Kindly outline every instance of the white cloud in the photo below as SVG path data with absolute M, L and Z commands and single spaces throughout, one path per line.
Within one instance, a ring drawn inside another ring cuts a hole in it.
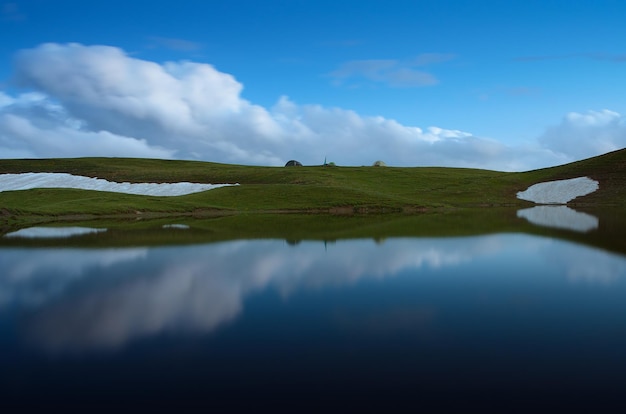
M 15 96 L 0 92 L 0 158 L 27 157 L 120 156 L 195 159 L 231 163 L 270 165 L 281 165 L 290 159 L 297 159 L 305 164 L 320 164 L 326 157 L 340 165 L 368 165 L 379 159 L 396 166 L 414 166 L 427 165 L 488 168 L 502 170 L 521 170 L 548 166 L 586 156 L 583 148 L 574 154 L 560 149 L 559 140 L 543 139 L 548 145 L 543 148 L 536 144 L 513 148 L 491 139 L 477 137 L 468 132 L 431 126 L 425 129 L 403 125 L 393 119 L 362 116 L 351 110 L 313 105 L 300 105 L 283 96 L 271 109 L 256 105 L 241 97 L 243 85 L 233 77 L 208 64 L 185 61 L 160 64 L 131 57 L 116 47 L 73 44 L 46 44 L 18 52 L 15 61 L 15 81 L 30 92 Z M 386 60 L 352 62 L 336 72 L 338 78 L 351 76 L 355 73 L 392 84 L 428 83 L 436 80 L 420 70 L 422 66 L 451 60 L 453 55 L 428 54 L 419 56 L 409 63 Z M 569 120 L 567 128 L 591 128 Z M 614 124 L 606 123 L 594 126 L 598 131 Z M 574 138 L 585 140 L 587 135 L 581 133 Z
M 0 109 L 7 106 L 12 105 L 15 103 L 15 99 L 14 99 L 8 95 L 0 91 Z
M 572 160 L 594 156 L 626 147 L 626 118 L 621 114 L 607 109 L 599 111 L 589 111 L 585 113 L 579 113 L 573 112 L 566 115 L 559 125 L 549 128 L 539 140 L 545 147 L 557 153 L 562 154 Z
M 82 131 L 60 123 L 51 127 L 40 127 L 27 118 L 10 114 L 0 115 L 0 145 L 3 155 L 8 158 L 25 158 L 98 156 L 140 157 L 153 158 L 172 158 L 174 151 L 150 146 L 145 140 L 122 136 L 105 131 Z

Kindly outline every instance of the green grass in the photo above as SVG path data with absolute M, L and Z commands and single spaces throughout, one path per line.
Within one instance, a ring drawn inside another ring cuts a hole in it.
M 161 182 L 240 183 L 238 187 L 227 187 L 179 197 L 159 197 L 64 189 L 39 189 L 0 193 L 0 220 L 7 222 L 23 221 L 38 222 L 95 217 L 126 216 L 141 214 L 154 216 L 207 215 L 219 213 L 313 212 L 407 212 L 437 209 L 517 205 L 531 204 L 516 198 L 516 193 L 535 183 L 550 180 L 588 176 L 600 182 L 600 190 L 574 201 L 580 205 L 624 205 L 626 201 L 626 149 L 601 156 L 557 167 L 518 173 L 511 173 L 474 169 L 417 167 L 411 168 L 383 167 L 259 167 L 188 161 L 118 158 L 87 158 L 65 159 L 0 160 L 0 173 L 43 172 L 63 172 L 106 179 L 119 182 Z

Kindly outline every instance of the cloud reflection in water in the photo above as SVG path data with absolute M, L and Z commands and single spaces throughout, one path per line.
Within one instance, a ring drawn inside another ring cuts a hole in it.
M 13 303 L 23 307 L 29 307 L 42 305 L 65 293 L 68 288 L 82 279 L 92 279 L 104 269 L 128 263 L 135 263 L 146 258 L 148 252 L 148 248 L 127 248 L 123 249 L 37 249 L 33 250 L 25 249 L 0 249 L 0 267 L 3 271 L 0 275 L 0 308 Z
M 41 347 L 51 352 L 82 351 L 93 349 L 113 349 L 137 339 L 170 332 L 207 333 L 235 319 L 242 311 L 246 297 L 267 289 L 275 289 L 286 301 L 293 292 L 304 290 L 319 290 L 355 284 L 363 280 L 383 279 L 406 271 L 415 272 L 421 269 L 459 269 L 453 277 L 473 277 L 461 270 L 476 260 L 502 261 L 501 257 L 519 257 L 521 263 L 528 257 L 543 257 L 536 252 L 559 251 L 566 257 L 577 257 L 581 249 L 588 252 L 588 260 L 598 266 L 599 261 L 606 264 L 601 267 L 616 277 L 626 273 L 623 259 L 572 244 L 522 235 L 490 235 L 463 238 L 394 239 L 378 244 L 371 240 L 340 241 L 325 248 L 321 242 L 303 242 L 296 246 L 289 246 L 280 240 L 245 241 L 178 247 L 96 250 L 73 249 L 57 250 L 0 250 L 0 261 L 8 271 L 0 277 L 0 289 L 5 297 L 2 303 L 13 303 L 36 310 L 27 319 L 29 337 Z M 563 274 L 576 274 L 567 271 L 568 262 L 563 262 Z M 600 279 L 605 280 L 608 276 L 603 272 Z M 542 260 L 554 260 L 546 256 Z

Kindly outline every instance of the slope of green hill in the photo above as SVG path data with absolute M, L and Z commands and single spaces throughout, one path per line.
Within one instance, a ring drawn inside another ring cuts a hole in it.
M 43 172 L 62 172 L 123 182 L 159 182 L 240 183 L 235 187 L 226 187 L 199 193 L 175 197 L 142 196 L 72 189 L 40 189 L 0 192 L 0 214 L 6 221 L 29 217 L 35 221 L 53 218 L 85 218 L 91 216 L 134 215 L 204 215 L 249 212 L 303 212 L 322 213 L 413 212 L 427 209 L 525 205 L 532 204 L 516 198 L 516 193 L 538 182 L 587 176 L 600 182 L 600 189 L 594 193 L 574 200 L 571 204 L 598 205 L 624 205 L 626 201 L 626 149 L 562 166 L 518 173 L 511 173 L 474 169 L 418 167 L 326 167 L 322 166 L 288 167 L 267 167 L 221 164 L 205 162 L 122 158 L 101 158 L 0 160 L 0 173 Z

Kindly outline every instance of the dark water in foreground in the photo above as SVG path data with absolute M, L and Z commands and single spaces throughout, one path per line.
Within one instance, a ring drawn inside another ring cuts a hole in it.
M 274 239 L 240 240 L 178 246 L 78 248 L 4 246 L 0 251 L 0 408 L 12 407 L 159 408 L 200 407 L 218 412 L 271 406 L 276 411 L 297 412 L 310 409 L 332 412 L 363 408 L 392 411 L 408 407 L 423 411 L 476 408 L 536 412 L 589 408 L 597 412 L 618 411 L 626 380 L 626 256 L 560 238 L 513 232 L 470 236 L 340 240 L 330 243 L 304 240 L 296 244 Z

